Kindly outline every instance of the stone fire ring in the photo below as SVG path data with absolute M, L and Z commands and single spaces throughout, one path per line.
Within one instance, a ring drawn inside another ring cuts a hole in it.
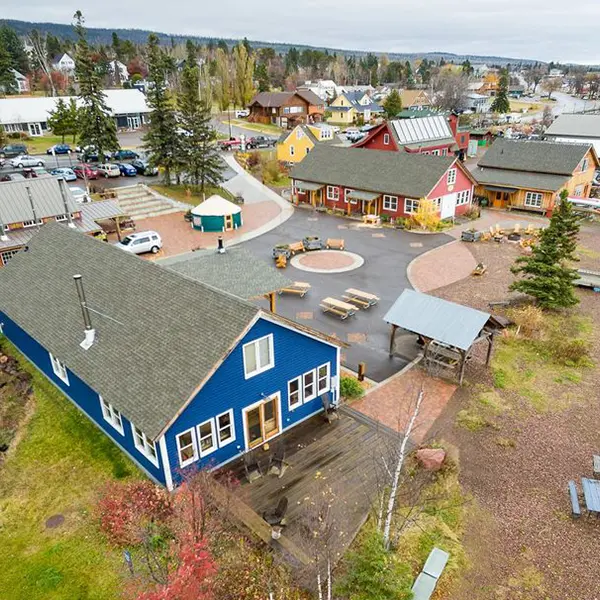
M 334 250 L 319 250 L 295 255 L 290 262 L 293 267 L 307 272 L 333 274 L 347 272 L 361 267 L 364 263 L 364 259 L 359 255 L 351 252 Z

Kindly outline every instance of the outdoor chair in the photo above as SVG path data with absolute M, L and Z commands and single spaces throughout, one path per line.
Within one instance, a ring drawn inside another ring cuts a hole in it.
M 262 472 L 259 464 L 255 454 L 251 453 L 244 456 L 244 466 L 247 479 L 249 483 L 251 483 L 256 480 L 262 477 Z
M 285 515 L 287 511 L 288 505 L 288 498 L 284 495 L 279 501 L 275 509 L 269 510 L 263 512 L 263 518 L 269 525 L 276 526 L 285 526 Z
M 331 397 L 329 393 L 325 393 L 322 397 L 322 402 L 324 410 L 324 417 L 327 422 L 330 423 L 334 420 L 339 418 L 338 407 L 331 402 Z
M 268 474 L 275 475 L 281 478 L 285 472 L 289 464 L 285 460 L 285 446 L 281 444 L 277 446 L 270 459 Z

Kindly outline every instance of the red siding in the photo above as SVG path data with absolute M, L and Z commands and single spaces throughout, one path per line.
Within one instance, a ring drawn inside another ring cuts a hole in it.
M 398 146 L 390 130 L 387 122 L 380 127 L 381 128 L 354 145 L 356 147 L 379 150 L 394 151 L 398 151 Z M 389 135 L 389 144 L 384 143 L 384 135 Z
M 431 154 L 433 150 L 438 150 L 440 156 L 443 156 L 442 151 L 445 148 L 447 151 L 446 156 L 453 156 L 454 152 L 450 149 L 453 143 L 440 145 L 437 145 L 433 142 L 431 146 L 424 145 L 418 149 L 412 149 L 404 148 L 406 152 L 411 153 L 418 153 L 425 154 L 423 153 Z

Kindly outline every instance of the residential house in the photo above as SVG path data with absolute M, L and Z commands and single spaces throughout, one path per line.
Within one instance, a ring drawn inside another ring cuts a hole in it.
M 290 128 L 299 123 L 309 123 L 322 121 L 325 109 L 325 104 L 317 95 L 308 90 L 298 90 L 294 92 L 261 92 L 255 95 L 248 105 L 250 112 L 248 119 L 250 122 L 271 123 L 283 128 Z
M 118 60 L 114 60 L 109 63 L 109 67 L 111 71 L 113 79 L 117 84 L 121 85 L 125 82 L 129 80 L 129 73 L 126 65 Z
M 432 109 L 433 104 L 427 93 L 423 90 L 414 90 L 404 89 L 399 91 L 403 109 L 419 110 Z
M 333 80 L 324 80 L 320 79 L 316 81 L 305 81 L 304 85 L 297 87 L 298 91 L 311 91 L 325 102 L 328 102 L 332 100 L 336 97 L 336 90 L 338 86 L 336 84 Z
M 62 54 L 57 56 L 52 60 L 52 69 L 59 71 L 69 75 L 73 75 L 75 71 L 75 62 L 73 58 L 67 53 Z
M 183 473 L 202 467 L 216 468 L 266 443 L 323 410 L 324 397 L 334 404 L 338 401 L 340 366 L 340 342 L 254 305 L 247 300 L 55 224 L 48 224 L 30 241 L 27 252 L 19 252 L 0 273 L 0 330 L 56 387 L 153 480 L 171 489 L 182 480 Z M 77 293 L 83 287 L 85 302 Z
M 458 128 L 458 115 L 453 113 L 448 116 L 441 114 L 436 114 L 432 116 L 396 119 L 387 121 L 372 129 L 367 136 L 353 146 L 360 148 L 394 151 L 403 150 L 409 153 L 431 154 L 444 156 L 457 154 L 464 157 L 469 143 L 469 132 Z M 411 111 L 417 113 L 421 111 Z
M 470 92 L 465 95 L 466 102 L 465 103 L 465 109 L 473 112 L 474 113 L 485 113 L 490 112 L 491 104 L 491 99 L 489 95 L 482 94 L 475 92 Z
M 376 152 L 361 148 L 343 148 L 318 146 L 299 164 L 294 166 L 291 171 L 293 195 L 297 202 L 341 210 L 349 214 L 370 214 L 392 219 L 411 216 L 417 209 L 421 199 L 430 199 L 434 201 L 442 218 L 450 218 L 466 212 L 471 208 L 474 180 L 469 172 L 455 156 L 434 156 L 403 152 Z
M 344 143 L 336 133 L 333 128 L 326 124 L 322 123 L 308 125 L 300 124 L 292 129 L 285 132 L 280 136 L 276 146 L 277 160 L 281 162 L 292 163 L 296 163 L 301 162 L 308 153 L 313 150 L 316 145 L 321 143 L 333 145 L 344 145 Z
M 569 114 L 563 113 L 557 117 L 549 127 L 544 131 L 544 138 L 551 141 L 569 143 L 592 143 L 597 154 L 600 154 L 600 115 L 594 114 Z
M 94 235 L 103 232 L 99 222 L 108 219 L 115 219 L 123 216 L 123 212 L 115 202 L 110 200 L 81 204 L 77 203 L 65 182 L 50 175 L 41 175 L 32 179 L 4 182 L 0 183 L 0 258 L 0 267 L 4 266 L 17 252 L 28 244 L 30 240 L 46 223 L 58 222 L 84 233 Z
M 342 85 L 336 87 L 336 97 L 342 94 L 347 93 L 365 93 L 371 97 L 373 96 L 376 91 L 376 88 L 369 84 L 365 85 Z
M 473 72 L 475 76 L 480 77 L 485 76 L 488 72 L 490 69 L 487 64 L 483 63 L 472 63 Z
M 512 85 L 514 86 L 509 86 L 508 92 L 508 96 L 512 98 L 519 99 L 524 95 L 525 91 L 525 87 L 520 85 Z
M 562 190 L 566 189 L 570 196 L 587 198 L 589 194 L 595 172 L 600 164 L 596 153 L 592 144 L 576 144 L 533 141 L 510 140 L 498 138 L 486 152 L 473 174 L 478 183 L 476 191 L 478 195 L 486 198 L 491 205 L 497 208 L 514 208 L 540 212 L 550 216 Z
M 366 124 L 374 117 L 383 113 L 383 109 L 380 105 L 373 101 L 369 95 L 365 92 L 359 91 L 357 92 L 353 91 L 351 92 L 345 92 L 336 97 L 334 101 L 329 105 L 328 110 L 332 116 L 328 118 L 328 122 L 344 125 L 351 125 L 359 120 L 360 116 Z
M 483 78 L 481 87 L 479 88 L 478 93 L 491 96 L 495 96 L 498 89 L 499 83 L 499 77 L 497 73 L 493 71 L 489 71 Z
M 11 71 L 14 75 L 16 92 L 21 93 L 28 93 L 30 90 L 30 86 L 29 81 L 27 77 L 16 70 L 11 68 Z
M 549 71 L 548 76 L 548 77 L 553 78 L 559 78 L 564 76 L 564 72 L 562 70 L 557 68 L 554 68 Z
M 78 97 L 32 97 L 8 98 L 0 99 L 0 123 L 7 133 L 23 131 L 32 136 L 40 136 L 49 130 L 47 122 L 51 112 L 55 110 L 58 100 L 61 99 L 68 104 L 72 98 L 80 105 L 81 101 Z M 144 125 L 151 110 L 146 101 L 145 95 L 137 89 L 110 89 L 104 90 L 107 106 L 118 128 L 137 129 Z

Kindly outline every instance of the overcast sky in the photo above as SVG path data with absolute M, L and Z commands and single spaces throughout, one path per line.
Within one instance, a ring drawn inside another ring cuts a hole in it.
M 463 54 L 496 55 L 568 62 L 600 63 L 600 48 L 597 31 L 600 21 L 600 0 L 479 0 L 456 2 L 449 0 L 299 0 L 147 0 L 141 3 L 118 0 L 88 0 L 52 2 L 45 0 L 21 0 L 17 2 L 2 2 L 1 17 L 30 21 L 69 22 L 76 9 L 82 9 L 89 27 L 148 29 L 176 34 L 236 38 L 245 36 L 250 39 L 384 52 L 414 52 L 443 51 Z

